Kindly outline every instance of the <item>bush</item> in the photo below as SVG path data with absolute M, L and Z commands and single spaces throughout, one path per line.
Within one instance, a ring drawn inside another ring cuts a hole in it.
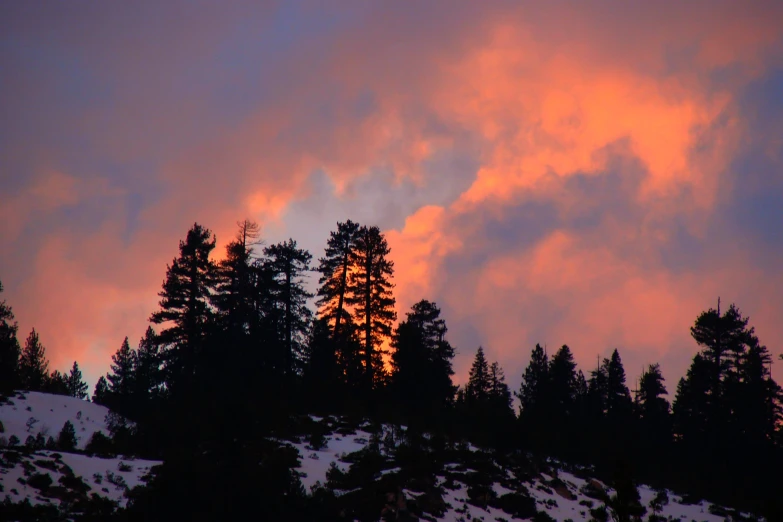
M 41 490 L 45 490 L 52 485 L 53 481 L 51 477 L 48 473 L 33 473 L 27 480 L 27 484 L 36 489 Z
M 118 465 L 118 471 L 123 472 L 129 472 L 133 470 L 133 468 L 131 465 L 127 464 L 122 461 L 120 461 Z
M 85 451 L 90 454 L 95 454 L 103 456 L 106 456 L 114 454 L 114 446 L 112 440 L 100 431 L 96 431 L 92 436 L 86 446 Z
M 58 437 L 57 444 L 58 449 L 64 451 L 73 451 L 76 447 L 77 441 L 74 426 L 70 421 L 66 421 Z

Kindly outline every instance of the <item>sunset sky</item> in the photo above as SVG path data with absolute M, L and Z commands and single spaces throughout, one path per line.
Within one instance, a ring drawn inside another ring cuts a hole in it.
M 582 369 L 619 347 L 632 388 L 644 364 L 661 362 L 671 397 L 697 348 L 688 332 L 698 314 L 718 302 L 736 302 L 776 358 L 783 348 L 783 2 L 668 2 L 358 1 L 322 2 L 79 2 L 4 2 L 0 4 L 0 279 L 19 322 L 22 341 L 35 325 L 54 368 L 65 370 L 77 359 L 92 387 L 127 334 L 134 345 L 145 331 L 166 271 L 189 227 L 195 220 L 216 232 L 220 251 L 241 218 L 259 221 L 267 244 L 293 238 L 319 258 L 335 222 L 349 219 L 384 229 L 391 246 L 399 314 L 423 297 L 441 305 L 457 355 L 457 382 L 464 382 L 475 349 L 482 344 L 491 360 L 499 360 L 515 390 L 534 343 L 571 346 Z M 783 381 L 783 362 L 777 361 L 773 374 Z

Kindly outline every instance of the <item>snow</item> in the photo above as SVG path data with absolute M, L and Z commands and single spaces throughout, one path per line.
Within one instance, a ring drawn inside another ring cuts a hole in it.
M 341 456 L 360 451 L 368 444 L 371 434 L 362 430 L 358 430 L 352 435 L 343 436 L 335 434 L 326 437 L 326 446 L 320 450 L 309 449 L 308 443 L 304 442 L 289 443 L 297 449 L 302 459 L 302 465 L 297 469 L 304 474 L 299 478 L 308 492 L 318 481 L 322 485 L 326 485 L 326 473 L 333 461 L 343 471 L 347 471 L 350 465 L 341 461 Z
M 524 481 L 516 479 L 511 473 L 507 473 L 503 484 L 496 482 L 491 485 L 498 497 L 515 492 L 515 487 L 527 489 L 528 493 L 536 502 L 536 510 L 545 512 L 558 522 L 571 522 L 587 521 L 591 519 L 590 508 L 600 507 L 604 503 L 590 498 L 579 490 L 589 482 L 571 473 L 562 470 L 549 474 L 543 473 L 534 479 Z M 350 470 L 350 464 L 340 459 L 346 455 L 364 449 L 373 435 L 367 431 L 359 430 L 345 437 L 335 433 L 325 435 L 326 446 L 318 451 L 311 450 L 306 442 L 291 442 L 287 443 L 297 448 L 301 457 L 300 471 L 303 485 L 309 490 L 315 483 L 326 484 L 326 472 L 333 461 L 342 471 Z M 460 479 L 459 470 L 465 470 L 464 464 L 451 462 L 444 465 L 444 471 L 438 477 L 438 486 L 447 505 L 446 513 L 441 517 L 431 517 L 442 522 L 453 522 L 509 520 L 517 520 L 512 515 L 491 506 L 483 508 L 468 503 L 467 483 Z M 724 518 L 709 512 L 711 504 L 705 501 L 692 505 L 682 504 L 680 497 L 669 490 L 669 503 L 663 508 L 662 515 L 673 521 L 692 522 L 723 522 Z M 645 520 L 650 513 L 649 503 L 656 496 L 656 491 L 646 486 L 639 486 L 639 492 L 642 503 L 648 510 Z M 560 492 L 548 485 L 556 478 L 563 483 L 568 492 Z M 448 472 L 457 488 L 453 490 L 443 487 Z M 412 499 L 422 493 L 403 488 L 406 498 Z M 401 468 L 391 468 L 380 472 L 380 476 L 399 472 Z M 614 491 L 600 481 L 596 481 L 611 495 Z M 471 452 L 483 451 L 470 444 L 468 448 Z M 549 463 L 555 469 L 559 467 L 559 463 L 553 461 Z M 383 426 L 383 434 L 387 433 L 390 428 Z M 335 494 L 339 496 L 346 492 L 336 490 Z M 368 430 L 369 425 L 361 425 Z M 589 503 L 590 507 L 579 503 Z
M 72 397 L 35 392 L 18 392 L 15 396 L 10 397 L 8 401 L 0 405 L 0 419 L 6 432 L 1 435 L 8 439 L 15 434 L 23 445 L 29 435 L 35 436 L 42 432 L 47 438 L 51 436 L 56 440 L 65 422 L 70 421 L 74 426 L 77 439 L 77 449 L 83 449 L 95 432 L 100 431 L 108 435 L 105 419 L 110 410 L 103 406 Z M 27 424 L 31 418 L 37 420 L 29 430 Z
M 132 457 L 103 458 L 76 453 L 45 451 L 30 452 L 8 450 L 0 453 L 4 458 L 0 462 L 0 500 L 7 498 L 16 503 L 28 499 L 33 504 L 59 504 L 61 499 L 45 497 L 41 491 L 32 487 L 26 481 L 34 474 L 48 474 L 52 481 L 52 486 L 60 486 L 59 480 L 67 475 L 69 470 L 89 487 L 87 496 L 94 494 L 116 501 L 120 506 L 126 505 L 125 491 L 143 483 L 143 479 L 159 461 L 140 460 Z M 35 436 L 39 433 L 56 438 L 67 420 L 74 424 L 77 440 L 77 451 L 82 450 L 95 432 L 109 433 L 105 419 L 109 411 L 106 407 L 71 397 L 35 392 L 18 392 L 0 406 L 0 420 L 5 428 L 2 436 L 8 439 L 15 435 L 23 445 L 29 435 Z
M 90 488 L 87 492 L 88 496 L 94 493 L 117 502 L 120 506 L 124 506 L 128 500 L 123 496 L 127 490 L 144 483 L 142 478 L 148 474 L 152 467 L 161 463 L 156 461 L 138 460 L 123 458 L 100 458 L 77 454 L 40 451 L 28 455 L 20 453 L 21 461 L 15 465 L 0 468 L 0 484 L 4 487 L 0 498 L 10 497 L 11 501 L 18 502 L 28 498 L 32 504 L 60 503 L 60 499 L 44 497 L 39 490 L 26 483 L 21 483 L 19 478 L 26 482 L 26 478 L 35 473 L 47 474 L 52 478 L 53 486 L 58 485 L 60 478 L 66 475 L 66 466 Z M 120 462 L 132 467 L 129 471 L 120 471 Z M 31 472 L 25 472 L 25 466 L 31 467 Z M 108 479 L 113 476 L 114 483 Z

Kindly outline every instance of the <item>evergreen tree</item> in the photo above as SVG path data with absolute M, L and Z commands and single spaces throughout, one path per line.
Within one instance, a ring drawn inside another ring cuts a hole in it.
M 62 395 L 69 395 L 68 382 L 68 377 L 57 370 L 54 370 L 47 378 L 43 391 L 53 394 Z
M 318 270 L 320 274 L 318 295 L 319 317 L 333 323 L 333 338 L 338 339 L 344 321 L 350 315 L 346 308 L 346 300 L 348 292 L 348 277 L 353 263 L 352 259 L 355 247 L 355 242 L 361 226 L 349 220 L 344 223 L 337 223 L 337 230 L 330 233 L 324 257 L 320 258 Z
M 365 376 L 366 386 L 371 387 L 384 376 L 384 365 L 380 348 L 384 340 L 392 335 L 392 324 L 396 320 L 395 301 L 392 292 L 393 285 L 390 280 L 393 275 L 394 262 L 386 258 L 390 252 L 388 243 L 378 227 L 361 227 L 357 234 L 351 256 L 351 265 L 353 270 L 348 277 L 348 296 L 347 303 L 353 307 L 355 319 L 362 339 Z
M 211 231 L 196 223 L 189 231 L 185 241 L 180 241 L 179 248 L 180 253 L 167 268 L 167 273 L 160 296 L 160 310 L 151 315 L 150 321 L 156 324 L 169 324 L 158 335 L 161 345 L 165 347 L 165 368 L 167 372 L 167 383 L 172 390 L 180 383 L 192 383 L 196 370 L 197 362 L 206 343 L 206 338 L 213 323 L 214 314 L 210 304 L 217 278 L 216 266 L 209 257 L 217 242 Z
M 111 371 L 107 376 L 109 383 L 109 390 L 112 395 L 116 397 L 129 397 L 132 393 L 134 386 L 134 369 L 136 357 L 135 351 L 130 348 L 128 337 L 125 338 L 121 346 L 112 357 Z
M 74 361 L 71 371 L 66 380 L 67 389 L 70 396 L 83 400 L 87 398 L 87 391 L 88 387 L 87 384 L 83 381 L 81 372 L 76 361 Z
M 109 388 L 107 380 L 104 376 L 100 376 L 94 388 L 92 399 L 92 403 L 108 406 L 107 401 L 110 401 L 109 396 Z
M 72 451 L 76 448 L 77 442 L 75 429 L 73 425 L 70 421 L 66 421 L 58 436 L 57 444 L 57 448 L 62 451 Z
M 520 401 L 520 412 L 519 417 L 522 428 L 529 438 L 531 443 L 537 446 L 545 445 L 549 442 L 550 426 L 550 419 L 549 402 L 551 398 L 549 394 L 550 384 L 548 356 L 539 344 L 532 350 L 529 363 L 525 370 L 517 396 Z
M 228 332 L 233 343 L 242 343 L 251 329 L 257 316 L 254 304 L 255 279 L 256 275 L 253 260 L 253 247 L 260 244 L 259 224 L 246 220 L 237 223 L 238 229 L 236 236 L 226 247 L 226 258 L 219 263 L 217 270 L 216 291 L 211 299 L 219 313 L 224 327 Z
M 636 396 L 635 403 L 640 421 L 641 436 L 648 446 L 662 446 L 668 443 L 671 436 L 670 404 L 664 396 L 668 394 L 664 382 L 664 378 L 658 364 L 653 364 L 640 376 L 639 389 Z
M 440 310 L 436 304 L 426 300 L 422 300 L 413 305 L 411 312 L 407 312 L 407 319 L 399 324 L 392 339 L 392 371 L 391 382 L 398 401 L 411 413 L 420 417 L 426 415 L 431 417 L 452 404 L 455 392 L 451 377 L 454 373 L 452 367 L 454 350 L 445 338 L 447 330 L 445 322 L 440 316 Z
M 14 315 L 11 307 L 7 305 L 5 299 L 0 302 L 0 394 L 12 392 L 18 385 L 19 369 L 19 360 L 21 352 L 17 336 L 18 326 L 14 319 Z M 0 281 L 0 295 L 3 291 L 3 285 Z
M 498 417 L 510 419 L 514 418 L 512 406 L 512 395 L 508 386 L 505 382 L 504 372 L 497 362 L 493 362 L 490 366 L 489 370 L 490 392 L 490 399 L 492 406 L 492 410 Z
M 152 327 L 148 327 L 144 336 L 139 342 L 138 347 L 132 360 L 134 364 L 131 381 L 134 395 L 137 401 L 144 402 L 156 397 L 160 394 L 160 387 L 162 383 L 161 366 L 161 355 L 159 349 L 158 338 Z
M 489 366 L 484 354 L 483 347 L 479 346 L 469 373 L 469 379 L 464 392 L 466 403 L 487 403 L 492 394 L 492 385 Z
M 553 415 L 563 418 L 567 418 L 573 415 L 576 397 L 576 388 L 577 380 L 576 365 L 571 350 L 567 345 L 563 345 L 552 358 L 549 365 L 550 399 L 553 409 Z
M 692 446 L 699 445 L 705 442 L 709 429 L 709 421 L 708 412 L 712 409 L 710 396 L 712 376 L 712 362 L 698 354 L 694 356 L 693 361 L 685 377 L 679 381 L 673 407 L 674 432 L 677 439 Z
M 290 375 L 300 373 L 306 338 L 312 314 L 307 305 L 307 300 L 314 296 L 304 288 L 304 277 L 310 269 L 311 254 L 306 250 L 297 248 L 297 242 L 290 238 L 289 241 L 269 246 L 263 250 L 274 282 L 274 294 L 281 321 L 281 343 L 283 347 L 283 373 Z
M 626 385 L 626 378 L 625 373 L 618 350 L 614 349 L 610 359 L 605 361 L 606 375 L 607 379 L 606 384 L 606 406 L 607 418 L 612 421 L 618 423 L 627 422 L 630 418 L 632 410 L 632 402 L 629 390 Z
M 325 412 L 334 409 L 336 405 L 342 403 L 342 387 L 343 381 L 337 361 L 337 356 L 331 328 L 326 319 L 317 318 L 313 321 L 308 337 L 306 362 L 303 377 L 303 384 L 307 398 L 307 403 L 316 411 Z
M 49 362 L 46 358 L 45 349 L 41 343 L 39 337 L 34 328 L 33 328 L 25 343 L 19 362 L 19 368 L 20 384 L 23 389 L 31 391 L 43 391 L 46 387 L 49 378 L 48 371 Z

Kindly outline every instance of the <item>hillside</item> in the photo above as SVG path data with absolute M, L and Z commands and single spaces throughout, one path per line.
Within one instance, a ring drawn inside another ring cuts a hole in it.
M 372 427 L 368 422 L 353 429 L 338 418 L 311 417 L 309 433 L 282 443 L 296 448 L 300 456 L 300 465 L 297 469 L 304 487 L 313 495 L 326 494 L 342 500 L 341 505 L 355 506 L 354 515 L 365 521 L 363 510 L 375 508 L 384 501 L 368 498 L 379 491 L 388 491 L 401 484 L 410 512 L 424 520 L 450 522 L 520 520 L 554 520 L 559 522 L 599 520 L 602 514 L 590 511 L 603 507 L 617 491 L 591 476 L 590 471 L 551 460 L 536 462 L 523 455 L 503 457 L 464 442 L 442 449 L 435 463 L 426 456 L 405 456 L 406 429 L 387 425 Z M 655 520 L 649 516 L 656 514 L 664 521 L 715 522 L 762 519 L 704 501 L 685 498 L 668 490 L 657 514 L 652 511 L 653 501 L 661 492 L 640 484 L 638 490 L 641 505 L 647 510 L 643 520 Z M 425 435 L 424 445 L 428 446 L 429 437 Z
M 342 520 L 380 521 L 388 493 L 402 491 L 411 519 L 449 522 L 523 520 L 570 522 L 599 520 L 616 491 L 586 470 L 548 459 L 541 461 L 520 453 L 501 455 L 463 441 L 440 440 L 425 434 L 415 439 L 409 436 L 405 427 L 375 424 L 365 421 L 352 423 L 340 417 L 297 416 L 294 431 L 273 439 L 281 452 L 284 448 L 295 449 L 299 457 L 295 472 L 307 494 L 303 501 L 313 503 L 326 517 L 339 512 Z M 13 435 L 24 441 L 29 435 L 56 434 L 66 419 L 73 423 L 79 435 L 77 449 L 72 452 L 15 447 L 2 449 L 0 461 L 0 499 L 8 505 L 23 502 L 44 506 L 78 517 L 86 501 L 109 501 L 121 508 L 128 503 L 128 491 L 147 482 L 147 476 L 159 462 L 124 456 L 105 458 L 83 453 L 88 440 L 95 432 L 109 433 L 106 423 L 107 408 L 68 397 L 39 393 L 19 393 L 0 407 L 0 418 L 5 428 L 3 444 Z M 656 514 L 652 509 L 655 498 L 662 499 L 661 492 L 640 484 L 638 488 L 639 501 L 647 509 L 643 519 L 691 522 L 721 522 L 727 520 L 763 520 L 706 502 L 690 500 L 667 490 Z M 36 419 L 28 430 L 28 418 Z
M 3 427 L 0 443 L 4 448 L 0 455 L 0 499 L 15 503 L 28 501 L 32 505 L 53 505 L 68 510 L 94 496 L 115 502 L 119 507 L 127 503 L 125 493 L 143 482 L 144 478 L 158 462 L 125 457 L 106 458 L 85 454 L 84 450 L 92 436 L 97 432 L 109 435 L 106 418 L 110 411 L 105 407 L 71 397 L 35 392 L 23 392 L 6 399 L 0 406 L 0 421 Z M 74 425 L 76 436 L 76 447 L 72 452 L 24 446 L 26 439 L 40 435 L 56 439 L 66 420 Z M 20 442 L 13 447 L 10 442 L 15 436 Z

